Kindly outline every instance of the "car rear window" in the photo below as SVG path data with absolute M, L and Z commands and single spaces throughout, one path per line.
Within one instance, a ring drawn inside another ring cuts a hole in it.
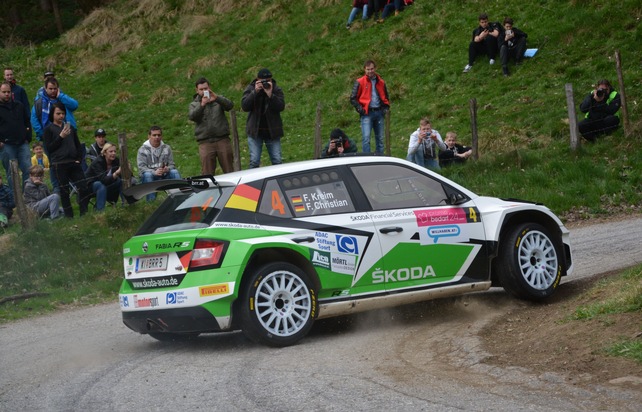
M 227 200 L 231 195 L 234 187 L 226 187 L 224 188 L 213 188 L 197 192 L 182 192 L 170 194 L 167 198 L 142 226 L 136 234 L 139 235 L 170 232 L 184 230 L 203 228 L 211 226 Z

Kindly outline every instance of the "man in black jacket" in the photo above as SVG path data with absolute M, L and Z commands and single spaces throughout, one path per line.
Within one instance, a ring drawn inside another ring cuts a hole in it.
M 610 133 L 619 127 L 620 121 L 619 112 L 621 105 L 621 98 L 617 91 L 615 91 L 608 80 L 604 79 L 598 81 L 595 89 L 585 97 L 580 106 L 580 110 L 585 114 L 585 118 L 578 123 L 578 128 L 581 135 L 589 141 L 594 142 L 598 136 Z
M 513 57 L 517 65 L 521 64 L 522 59 L 526 50 L 526 44 L 527 34 L 517 28 L 513 27 L 513 18 L 507 17 L 503 20 L 504 30 L 498 37 L 498 44 L 500 52 L 500 59 L 504 76 L 509 76 L 508 63 L 509 58 Z
M 280 140 L 283 136 L 283 126 L 280 114 L 285 108 L 285 101 L 283 91 L 276 83 L 268 69 L 264 68 L 258 72 L 257 78 L 248 85 L 243 94 L 241 105 L 243 110 L 248 113 L 246 129 L 250 154 L 250 168 L 256 168 L 260 166 L 260 162 L 263 143 L 266 147 L 272 164 L 282 164 Z
M 30 156 L 31 127 L 27 109 L 18 101 L 12 100 L 12 93 L 11 84 L 5 81 L 0 86 L 0 146 L 3 146 L 3 161 L 6 161 L 7 165 L 10 160 L 17 160 L 22 174 L 23 184 L 29 177 L 29 169 L 31 165 Z M 11 175 L 7 169 L 9 187 L 12 187 L 11 182 Z

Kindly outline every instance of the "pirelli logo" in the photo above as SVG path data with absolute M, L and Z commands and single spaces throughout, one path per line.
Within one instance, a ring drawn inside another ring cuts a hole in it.
M 204 286 L 199 287 L 199 294 L 201 297 L 216 296 L 214 295 L 229 294 L 229 288 L 228 284 L 222 284 L 218 285 L 214 285 Z

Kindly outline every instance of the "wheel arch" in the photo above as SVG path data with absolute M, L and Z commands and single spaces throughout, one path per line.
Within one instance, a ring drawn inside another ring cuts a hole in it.
M 277 262 L 287 262 L 296 266 L 305 272 L 311 279 L 317 292 L 320 290 L 321 283 L 317 273 L 313 266 L 307 257 L 295 250 L 283 247 L 266 247 L 257 249 L 253 252 L 244 269 L 238 289 L 239 295 L 232 306 L 232 315 L 233 329 L 239 329 L 240 325 L 238 324 L 239 316 L 239 308 L 241 293 L 245 289 L 250 276 L 247 275 L 268 263 Z
M 491 278 L 493 286 L 499 286 L 499 281 L 497 275 L 497 254 L 505 241 L 505 233 L 511 228 L 523 223 L 536 223 L 541 225 L 548 230 L 554 238 L 553 240 L 562 253 L 562 276 L 566 276 L 567 270 L 570 266 L 570 250 L 567 244 L 563 243 L 563 234 L 558 222 L 549 215 L 540 211 L 532 210 L 526 211 L 519 211 L 507 214 L 502 222 L 497 243 L 497 249 L 495 250 L 491 264 Z

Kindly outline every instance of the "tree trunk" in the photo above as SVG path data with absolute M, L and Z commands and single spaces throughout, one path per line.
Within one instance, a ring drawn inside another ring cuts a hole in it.
M 51 0 L 51 4 L 53 9 L 56 26 L 59 33 L 61 36 L 64 32 L 58 2 L 58 0 Z

